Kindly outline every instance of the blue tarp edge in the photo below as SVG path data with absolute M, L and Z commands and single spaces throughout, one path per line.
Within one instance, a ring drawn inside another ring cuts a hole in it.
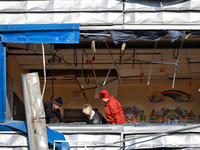
M 0 124 L 0 131 L 21 131 L 25 133 L 27 133 L 27 129 L 26 124 L 24 121 L 18 121 L 10 120 L 5 121 L 7 122 L 1 123 Z M 49 142 L 52 146 L 54 145 L 54 141 L 56 140 L 61 141 L 66 141 L 66 140 L 63 134 L 61 133 L 48 128 L 47 126 L 47 132 L 48 144 Z M 70 143 L 66 142 L 58 143 L 60 142 L 56 143 L 56 146 L 60 147 L 63 150 L 68 150 L 70 149 L 69 144 Z
M 0 25 L 0 39 L 2 42 L 9 43 L 55 43 L 72 44 L 79 43 L 79 24 L 36 24 L 32 25 L 28 24 L 24 24 L 26 25 Z
M 0 88 L 1 86 L 0 90 L 1 88 L 0 93 L 0 122 L 2 122 L 6 121 L 6 49 L 5 45 L 1 42 L 0 43 L 0 54 L 1 52 L 0 61 L 0 68 L 1 72 L 0 79 Z

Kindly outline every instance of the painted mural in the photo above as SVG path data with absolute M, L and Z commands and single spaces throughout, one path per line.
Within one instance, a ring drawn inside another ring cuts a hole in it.
M 162 92 L 160 91 L 156 91 L 150 96 L 149 97 L 149 101 L 153 103 L 157 103 L 165 101 L 166 97 L 169 97 L 173 99 L 178 102 L 190 102 L 195 100 L 191 95 L 185 92 L 178 90 L 167 90 Z

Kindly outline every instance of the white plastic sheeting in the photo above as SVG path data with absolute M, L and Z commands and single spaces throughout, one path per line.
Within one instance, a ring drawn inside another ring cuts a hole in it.
M 163 1 L 159 0 L 152 1 L 148 0 L 126 0 L 125 11 L 165 11 L 169 10 L 176 11 L 181 11 L 192 10 L 192 11 L 196 10 L 200 10 L 199 0 L 167 0 Z
M 39 12 L 44 11 L 77 11 L 75 12 L 82 11 L 112 11 L 121 10 L 123 9 L 123 5 L 122 0 L 97 0 L 99 1 L 93 0 L 89 0 L 91 1 L 85 0 L 53 0 L 49 1 L 45 0 L 35 1 L 11 1 L 7 0 L 9 1 L 1 1 L 0 4 L 0 8 L 1 12 L 16 12 L 35 11 Z
M 47 136 L 46 125 L 45 115 L 43 105 L 41 98 L 40 84 L 39 79 L 38 73 L 30 73 L 23 75 L 23 89 L 25 105 L 26 117 L 27 127 L 28 133 L 29 145 L 30 149 L 35 150 L 47 150 L 48 148 Z M 36 123 L 38 114 L 39 113 L 39 119 L 38 124 Z M 42 107 L 41 111 L 39 111 L 39 108 Z M 35 133 L 36 125 L 37 126 L 37 130 Z
M 99 1 L 91 0 L 92 1 L 84 0 L 53 0 L 49 1 L 0 1 L 0 24 L 42 24 L 46 23 L 50 24 L 59 23 L 80 23 L 80 30 L 84 30 L 117 29 L 177 29 L 183 29 L 187 30 L 200 28 L 199 10 L 200 10 L 199 0 L 173 0 L 159 1 L 137 0 L 126 0 L 124 3 L 123 0 L 97 0 Z
M 10 150 L 8 149 L 17 150 L 28 150 L 29 147 L 27 141 L 27 134 L 19 131 L 18 132 L 16 131 L 0 131 L 0 148 L 1 150 L 3 149 Z
M 190 124 L 180 125 L 176 124 L 172 125 L 152 124 L 140 124 L 136 126 L 134 125 L 79 125 L 65 124 L 61 125 L 55 124 L 49 124 L 50 128 L 59 132 L 63 133 L 70 145 L 70 150 L 85 149 L 83 148 L 90 149 L 104 149 L 104 150 L 124 148 L 127 149 L 132 149 L 165 148 L 187 148 L 191 149 L 193 148 L 200 149 L 200 145 L 199 141 L 200 135 L 200 124 Z
M 123 16 L 119 13 L 82 13 L 78 12 L 80 13 L 29 13 L 15 14 L 1 13 L 0 16 L 0 24 L 41 24 L 64 23 L 80 23 L 83 25 L 87 24 L 87 25 L 91 24 L 92 25 L 99 24 L 103 25 L 104 24 L 109 25 L 118 24 L 122 24 L 123 18 Z
M 180 125 L 176 124 L 172 125 L 152 124 L 126 125 L 98 125 L 62 124 L 48 124 L 49 128 L 56 130 L 61 133 L 63 133 L 66 139 L 70 145 L 70 150 L 86 150 L 92 149 L 111 150 L 109 149 L 118 150 L 121 148 L 128 149 L 135 149 L 166 148 L 171 148 L 175 149 L 177 148 L 188 149 L 193 150 L 200 149 L 200 141 L 199 143 L 200 135 L 200 124 L 186 124 Z M 17 149 L 28 149 L 27 138 L 26 134 L 21 132 L 5 131 L 0 131 L 0 149 L 4 148 L 3 147 Z
M 200 13 L 196 12 L 182 12 L 178 13 L 174 12 L 159 12 L 161 13 L 153 12 L 146 13 L 144 12 L 138 12 L 134 13 L 127 13 L 125 16 L 125 24 L 152 24 L 150 25 L 157 24 L 172 24 L 170 25 L 176 24 L 180 24 L 178 25 L 184 24 L 188 24 L 193 23 L 191 24 L 196 24 L 200 25 L 200 16 L 199 18 Z

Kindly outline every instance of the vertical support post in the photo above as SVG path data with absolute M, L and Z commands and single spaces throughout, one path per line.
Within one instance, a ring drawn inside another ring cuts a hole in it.
M 94 77 L 96 81 L 97 89 L 98 93 L 100 93 L 100 89 L 96 75 L 92 62 L 91 65 L 93 72 Z M 86 51 L 84 51 L 86 55 L 87 59 L 89 59 L 88 56 L 88 55 Z
M 0 53 L 1 51 L 0 60 L 0 68 L 1 72 L 0 77 L 0 85 L 1 83 L 0 88 L 0 122 L 2 122 L 6 121 L 6 49 L 5 45 L 1 42 L 0 43 Z

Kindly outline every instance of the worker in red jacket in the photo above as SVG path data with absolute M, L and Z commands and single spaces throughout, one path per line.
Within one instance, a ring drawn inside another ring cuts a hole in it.
M 108 91 L 106 90 L 104 90 L 100 92 L 99 96 L 105 104 L 105 112 L 107 119 L 107 121 L 111 124 L 126 124 L 124 113 L 121 105 L 112 95 L 110 98 Z

